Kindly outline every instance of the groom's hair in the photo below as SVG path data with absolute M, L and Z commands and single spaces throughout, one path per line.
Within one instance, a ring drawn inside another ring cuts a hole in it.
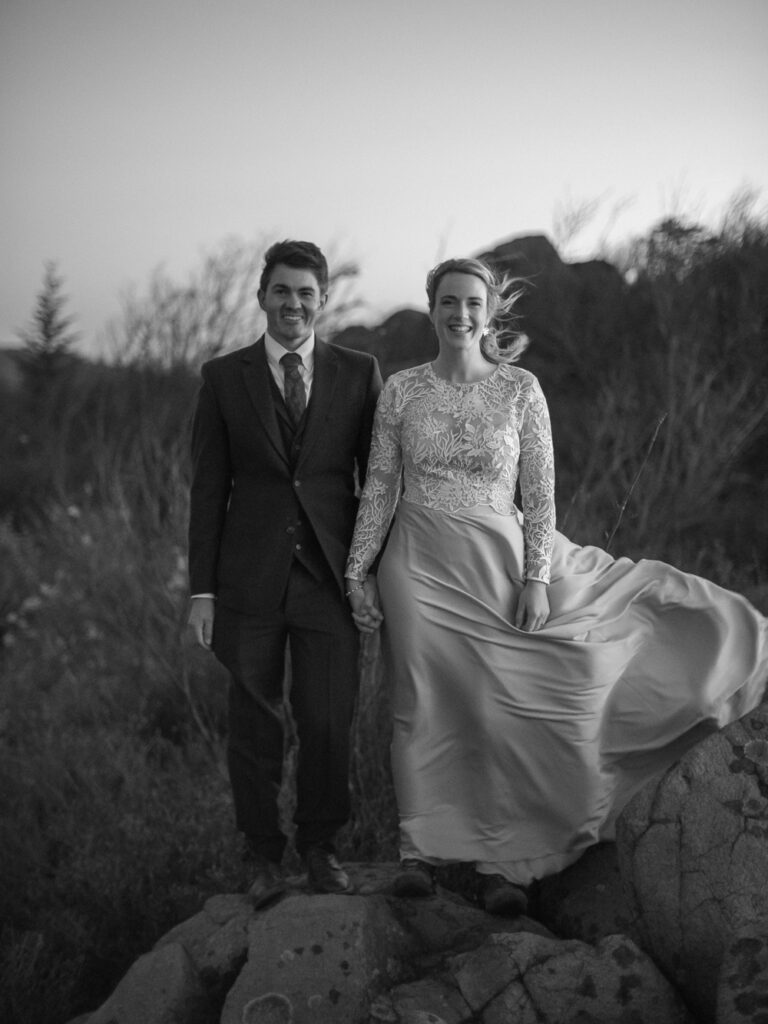
M 293 268 L 306 269 L 312 272 L 317 280 L 321 294 L 325 294 L 328 288 L 329 274 L 327 262 L 321 250 L 313 243 L 305 241 L 290 240 L 274 243 L 267 251 L 264 258 L 265 262 L 260 279 L 260 291 L 266 291 L 273 270 L 279 263 Z

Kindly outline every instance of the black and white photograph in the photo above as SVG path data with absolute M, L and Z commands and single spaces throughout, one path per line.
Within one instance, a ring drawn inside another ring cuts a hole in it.
M 0 0 L 0 1022 L 24 1024 L 766 1024 L 768 1017 L 768 7 L 764 0 L 335 0 Z

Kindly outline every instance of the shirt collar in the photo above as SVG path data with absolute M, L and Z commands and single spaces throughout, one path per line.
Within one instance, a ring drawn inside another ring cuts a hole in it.
M 281 358 L 289 351 L 266 332 L 265 335 L 265 345 L 268 362 L 274 367 L 278 366 Z M 297 353 L 301 357 L 304 368 L 311 373 L 313 368 L 315 339 L 314 331 L 297 349 L 291 350 Z

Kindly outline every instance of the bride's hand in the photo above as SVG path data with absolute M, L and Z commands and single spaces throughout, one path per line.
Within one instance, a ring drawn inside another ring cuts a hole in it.
M 369 576 L 364 582 L 362 588 L 353 581 L 347 581 L 347 595 L 351 607 L 353 620 L 361 633 L 370 634 L 379 628 L 383 620 L 383 615 L 380 609 L 378 590 L 375 577 Z
M 543 582 L 531 580 L 525 583 L 519 599 L 515 616 L 515 626 L 519 629 L 532 632 L 537 631 L 545 625 L 549 617 L 550 609 L 547 593 L 547 585 Z

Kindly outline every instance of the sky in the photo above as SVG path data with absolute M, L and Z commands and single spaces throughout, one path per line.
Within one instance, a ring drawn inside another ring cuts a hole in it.
M 543 233 L 557 240 L 567 212 L 593 202 L 593 219 L 561 252 L 575 259 L 645 230 L 670 213 L 715 226 L 733 193 L 747 186 L 768 200 L 768 2 L 762 0 L 237 0 L 0 0 L 0 344 L 11 344 L 30 319 L 47 259 L 56 262 L 84 352 L 99 354 L 106 323 L 121 312 L 121 298 L 131 287 L 142 293 L 158 266 L 180 283 L 229 237 L 265 244 L 284 237 L 306 238 L 362 268 L 357 287 L 369 323 L 402 306 L 424 307 L 425 272 L 442 257 L 473 254 L 515 234 Z

